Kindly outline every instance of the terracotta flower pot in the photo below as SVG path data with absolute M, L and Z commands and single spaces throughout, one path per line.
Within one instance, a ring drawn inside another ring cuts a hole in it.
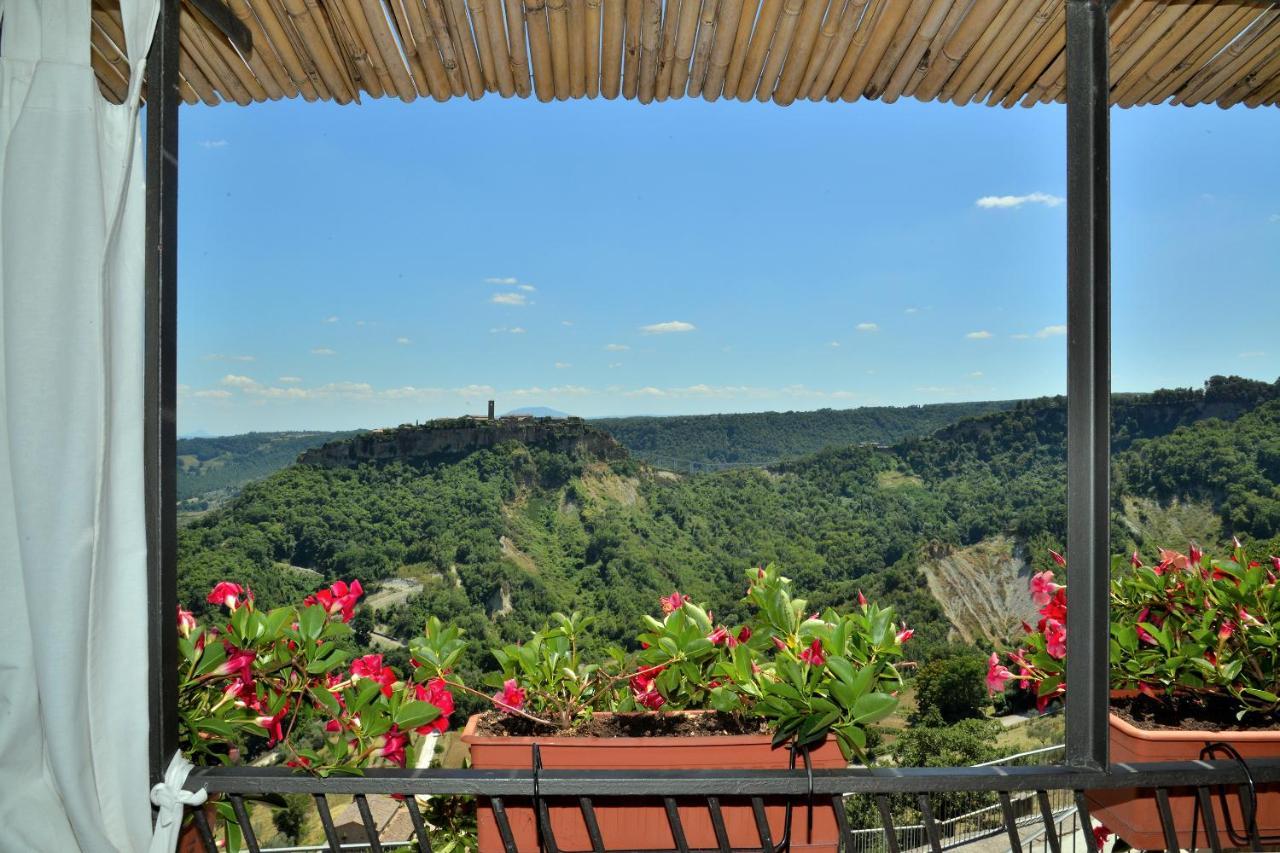
M 1280 731 L 1251 731 L 1219 732 L 1203 730 L 1146 730 L 1137 728 L 1115 714 L 1110 714 L 1110 750 L 1112 763 L 1196 760 L 1207 743 L 1222 742 L 1234 747 L 1244 759 L 1280 757 Z M 1093 816 L 1136 849 L 1156 850 L 1166 848 L 1154 790 L 1122 789 L 1089 792 L 1087 798 Z M 1170 806 L 1180 845 L 1185 848 L 1190 846 L 1196 796 L 1194 789 L 1169 790 Z M 1226 799 L 1228 816 L 1224 814 L 1216 791 L 1212 797 L 1215 822 L 1223 847 L 1238 847 L 1226 835 L 1228 825 L 1243 837 L 1247 828 L 1236 791 L 1231 788 Z M 1261 836 L 1280 834 L 1280 792 L 1259 792 L 1257 827 Z M 1206 846 L 1204 819 L 1200 816 L 1197 845 Z
M 614 770 L 671 769 L 787 769 L 790 752 L 771 748 L 769 736 L 612 737 L 491 737 L 476 734 L 478 716 L 470 717 L 461 739 L 470 747 L 472 764 L 477 769 L 530 769 L 533 742 L 539 745 L 543 769 L 605 769 Z M 676 847 L 663 805 L 639 805 L 593 797 L 594 810 L 606 849 L 670 850 Z M 839 836 L 833 805 L 818 798 L 814 805 L 812 834 L 808 833 L 806 804 L 797 802 L 792 809 L 793 850 L 835 851 Z M 550 801 L 548 805 L 556 846 L 560 851 L 588 851 L 593 848 L 578 804 Z M 763 847 L 750 802 L 723 800 L 721 807 L 728 838 L 734 849 L 759 849 Z M 696 798 L 678 803 L 678 813 L 690 849 L 713 849 L 719 847 L 705 799 Z M 504 804 L 519 853 L 538 853 L 538 843 L 532 804 Z M 482 800 L 478 820 L 479 853 L 500 853 L 504 850 L 493 811 Z M 834 741 L 830 740 L 810 753 L 814 769 L 839 769 L 848 765 Z M 785 799 L 765 798 L 765 812 L 771 838 L 775 843 L 782 838 L 786 811 Z

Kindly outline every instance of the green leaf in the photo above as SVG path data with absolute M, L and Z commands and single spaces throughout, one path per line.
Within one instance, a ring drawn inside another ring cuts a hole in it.
M 411 701 L 402 705 L 395 714 L 394 719 L 395 724 L 402 730 L 413 730 L 429 723 L 438 718 L 441 712 L 439 708 L 430 703 L 421 701 Z
M 877 722 L 891 715 L 898 706 L 898 699 L 888 694 L 875 692 L 862 695 L 854 704 L 852 710 L 855 723 L 864 724 Z
M 316 605 L 302 609 L 299 619 L 299 632 L 302 638 L 308 643 L 312 643 L 319 638 L 323 630 L 327 615 L 323 607 Z

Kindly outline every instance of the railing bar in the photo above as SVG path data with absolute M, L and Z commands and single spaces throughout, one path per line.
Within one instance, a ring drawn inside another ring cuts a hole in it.
M 240 827 L 246 843 L 251 853 L 260 853 L 260 848 L 242 797 L 237 794 L 231 794 L 229 798 L 238 823 Z
M 1098 847 L 1096 839 L 1092 831 L 1092 820 L 1083 791 L 1076 790 L 1074 794 L 1076 809 L 1079 814 L 1082 828 L 1082 833 L 1087 853 L 1098 853 Z
M 711 821 L 716 837 L 720 853 L 731 853 L 731 848 L 718 797 L 708 795 L 707 803 Z
M 842 795 L 836 795 L 832 797 L 833 808 L 836 816 L 838 833 L 846 853 L 852 853 L 854 840 L 844 806 L 844 799 Z M 841 844 L 837 844 L 838 851 Z
M 939 830 L 932 810 L 931 803 L 927 794 L 919 794 L 918 799 L 919 806 L 922 816 L 922 822 L 925 827 L 931 850 L 935 853 L 941 853 L 942 848 Z
M 1208 842 L 1213 853 L 1221 853 L 1222 849 L 1216 825 L 1216 818 L 1213 811 L 1213 806 L 1208 788 L 1204 786 L 1200 786 L 1195 790 L 1203 817 L 1203 821 Z
M 340 845 L 325 794 L 315 794 L 314 798 L 318 812 L 331 853 L 340 853 Z
M 765 815 L 762 798 L 758 797 L 751 797 L 751 804 L 763 853 L 774 853 L 774 847 L 768 823 Z
M 503 845 L 506 853 L 518 853 L 503 800 L 499 797 L 493 797 L 490 801 Z
M 1016 818 L 1014 814 L 1011 800 L 1008 792 L 999 792 L 999 800 L 1009 838 L 1012 853 L 1022 853 L 1022 846 Z
M 1050 853 L 1061 853 L 1060 841 L 1056 828 L 1057 824 L 1048 792 L 1042 789 L 1036 792 L 1042 818 L 1045 825 L 1045 833 Z
M 374 820 L 365 795 L 361 794 L 355 797 L 356 804 L 371 847 L 372 853 L 382 853 L 382 849 L 377 826 Z
M 1155 792 L 1156 796 L 1158 811 L 1167 849 L 1172 850 L 1179 850 L 1178 841 L 1169 801 L 1168 792 L 1166 788 L 1157 788 Z
M 1253 818 L 1253 812 L 1250 785 L 1243 784 L 1238 787 L 1238 795 L 1241 807 L 1241 813 L 1246 827 L 1250 849 L 1261 849 L 1261 842 L 1257 826 Z
M 594 853 L 604 853 L 605 849 L 592 801 L 589 797 L 579 797 L 579 804 L 584 820 Z
M 675 845 L 679 853 L 689 853 L 689 848 L 685 836 L 676 801 L 670 797 L 665 797 L 663 802 Z
M 536 816 L 542 830 L 542 847 L 549 853 L 559 853 L 555 840 L 554 832 L 550 818 L 549 810 L 544 799 L 540 796 L 535 798 Z
M 218 853 L 217 846 L 203 808 L 196 808 L 193 814 L 193 820 L 196 826 L 201 839 L 207 853 Z
M 878 811 L 881 817 L 882 825 L 885 834 L 888 853 L 900 853 L 897 841 L 897 830 L 895 829 L 889 802 L 887 796 L 877 795 L 875 799 Z
M 420 853 L 432 853 L 430 841 L 416 798 L 412 796 L 406 796 L 405 802 L 418 843 Z

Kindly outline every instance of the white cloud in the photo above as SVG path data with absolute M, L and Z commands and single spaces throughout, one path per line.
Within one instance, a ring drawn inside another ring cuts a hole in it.
M 966 339 L 975 340 L 984 340 L 993 337 L 991 332 L 984 330 L 970 332 L 965 335 Z
M 919 314 L 920 309 L 916 307 L 909 307 L 904 310 L 904 314 L 910 315 Z
M 327 324 L 334 324 L 339 322 L 339 317 L 335 315 L 330 315 L 322 321 Z
M 1035 333 L 1035 337 L 1042 339 L 1059 336 L 1064 336 L 1067 332 L 1067 328 L 1065 324 L 1058 324 L 1044 327 Z
M 1269 216 L 1268 221 L 1272 223 L 1280 223 L 1280 213 L 1274 213 Z
M 984 377 L 984 373 L 981 371 L 974 371 L 969 374 L 970 378 L 978 379 Z
M 217 149 L 227 147 L 229 143 L 226 139 L 208 139 L 200 142 L 201 147 L 208 149 Z
M 278 382 L 291 384 L 294 383 L 299 383 L 303 381 L 301 377 L 293 376 L 280 376 L 277 380 Z
M 408 345 L 412 343 L 408 337 L 397 337 L 395 340 L 396 343 L 400 345 Z
M 528 304 L 527 298 L 523 293 L 513 292 L 495 294 L 491 297 L 490 302 L 497 304 L 512 306 L 523 306 Z
M 556 361 L 553 366 L 557 369 L 566 369 L 572 367 L 571 363 Z
M 232 396 L 231 392 L 220 389 L 208 389 L 195 391 L 192 395 L 193 397 L 207 399 L 225 399 Z
M 491 334 L 524 334 L 526 330 L 522 327 L 510 327 L 503 326 L 499 327 L 494 327 L 489 330 Z
M 251 362 L 255 361 L 256 357 L 252 355 L 242 355 L 214 353 L 204 355 L 203 360 L 214 361 L 224 361 Z
M 619 352 L 626 351 L 631 348 L 627 345 L 615 343 L 610 343 L 605 346 L 604 349 L 611 352 Z
M 1030 339 L 1031 335 L 1024 333 L 1016 333 L 1009 336 L 1015 340 L 1025 340 Z
M 259 386 L 258 382 L 250 377 L 241 375 L 227 374 L 220 381 L 221 385 L 225 386 L 245 389 Z
M 535 292 L 536 288 L 532 285 L 528 284 L 519 284 L 518 287 L 519 290 L 527 292 Z
M 321 356 L 329 356 L 336 355 L 336 351 L 330 348 L 324 347 L 317 347 L 310 351 L 312 355 Z
M 609 369 L 614 369 L 622 367 L 624 363 L 618 362 L 613 362 L 608 364 Z
M 1239 357 L 1243 359 L 1252 359 L 1265 357 L 1266 353 L 1262 351 L 1247 351 L 1239 353 Z
M 564 326 L 569 327 L 574 325 L 573 321 L 567 320 L 562 320 L 560 325 Z
M 666 396 L 666 392 L 661 389 L 650 386 L 645 387 L 625 392 L 625 396 L 632 397 L 648 396 L 651 397 L 661 397 Z
M 837 341 L 831 341 L 826 345 L 830 348 L 838 348 L 842 345 Z
M 518 279 L 514 277 L 490 277 L 483 280 L 487 283 L 505 286 L 513 286 L 518 283 Z
M 858 332 L 878 332 L 879 328 L 878 324 L 873 322 L 864 322 L 859 324 L 855 327 Z
M 1009 195 L 1001 196 L 985 196 L 977 199 L 976 206 L 985 209 L 1017 209 L 1026 204 L 1038 204 L 1050 207 L 1057 207 L 1064 202 L 1064 198 L 1041 192 L 1034 192 L 1026 195 L 1016 196 Z
M 667 321 L 648 325 L 641 327 L 641 331 L 646 334 L 657 334 L 680 333 L 695 331 L 696 327 L 694 324 L 682 321 Z

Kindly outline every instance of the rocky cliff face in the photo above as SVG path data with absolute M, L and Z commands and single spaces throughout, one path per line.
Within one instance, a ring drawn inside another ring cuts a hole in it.
M 577 458 L 609 461 L 625 459 L 627 452 L 612 436 L 577 419 L 527 418 L 504 418 L 493 421 L 458 419 L 372 432 L 347 440 L 330 443 L 303 453 L 298 459 L 299 463 L 324 467 L 347 467 L 369 462 L 405 461 L 430 463 L 451 461 L 473 452 L 508 442 L 516 442 Z

